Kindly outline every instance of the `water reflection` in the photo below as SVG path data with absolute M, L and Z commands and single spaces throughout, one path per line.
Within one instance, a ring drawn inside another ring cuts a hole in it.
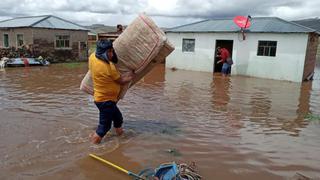
M 212 102 L 213 108 L 218 109 L 226 109 L 227 106 L 230 100 L 230 98 L 229 94 L 230 94 L 229 90 L 231 82 L 231 79 L 229 78 L 225 78 L 221 76 L 218 74 L 217 74 L 213 77 L 211 85 L 212 87 Z

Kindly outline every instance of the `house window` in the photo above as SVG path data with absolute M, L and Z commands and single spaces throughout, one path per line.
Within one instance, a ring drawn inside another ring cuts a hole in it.
M 258 41 L 258 48 L 257 55 L 260 56 L 270 56 L 274 57 L 276 56 L 277 42 L 278 41 Z
M 19 47 L 23 46 L 24 42 L 24 39 L 23 34 L 17 34 L 17 47 Z
M 182 52 L 194 52 L 195 50 L 195 39 L 183 39 L 182 46 Z
M 9 47 L 9 35 L 8 34 L 4 34 L 3 36 L 4 42 L 4 44 L 3 44 L 5 48 Z
M 56 48 L 63 48 L 61 49 L 66 48 L 70 48 L 70 36 L 68 35 L 57 35 L 56 38 L 56 42 L 55 44 Z

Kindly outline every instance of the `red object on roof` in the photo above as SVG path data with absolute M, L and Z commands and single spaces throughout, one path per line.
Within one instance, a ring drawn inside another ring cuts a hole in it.
M 235 24 L 241 28 L 245 29 L 250 27 L 251 26 L 251 22 L 250 21 L 247 17 L 241 16 L 236 16 L 233 20 Z

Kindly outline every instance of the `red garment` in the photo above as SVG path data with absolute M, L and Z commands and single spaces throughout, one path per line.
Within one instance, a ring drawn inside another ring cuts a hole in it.
M 231 56 L 230 55 L 229 51 L 225 48 L 221 48 L 220 51 L 221 55 L 221 59 L 223 63 L 226 62 L 227 58 Z
M 26 67 L 29 66 L 29 62 L 27 58 L 20 58 L 24 61 L 23 62 Z

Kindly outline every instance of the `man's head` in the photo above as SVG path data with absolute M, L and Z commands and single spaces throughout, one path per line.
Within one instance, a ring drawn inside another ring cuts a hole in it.
M 112 42 L 109 40 L 99 40 L 98 42 L 97 40 L 96 57 L 107 62 L 112 61 L 110 62 L 117 63 L 117 60 L 118 62 L 117 56 L 113 48 Z
M 123 26 L 120 24 L 118 24 L 117 27 L 117 32 L 120 33 L 123 31 Z

